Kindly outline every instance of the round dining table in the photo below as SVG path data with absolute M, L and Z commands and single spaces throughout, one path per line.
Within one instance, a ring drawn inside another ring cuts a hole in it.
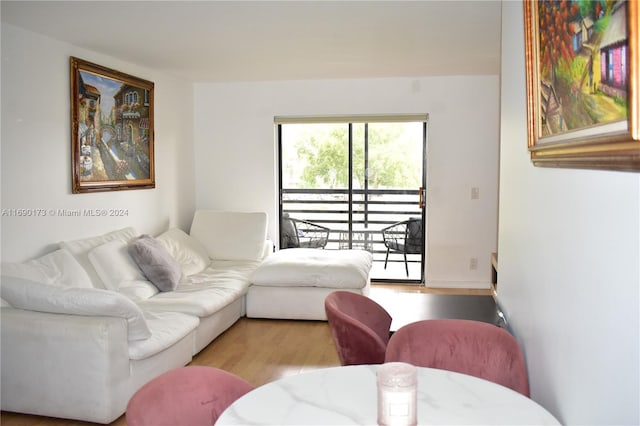
M 238 399 L 223 412 L 217 420 L 217 425 L 377 425 L 377 390 L 376 371 L 379 365 L 358 365 L 326 368 L 284 377 L 256 388 Z M 511 389 L 480 378 L 444 370 L 419 367 L 417 371 L 417 424 L 423 425 L 461 424 L 492 425 L 559 425 L 558 420 L 544 408 L 533 400 Z

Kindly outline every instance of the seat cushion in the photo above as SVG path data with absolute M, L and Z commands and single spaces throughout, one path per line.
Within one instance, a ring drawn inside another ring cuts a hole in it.
M 235 261 L 212 261 L 211 265 L 200 273 L 185 277 L 174 291 L 160 293 L 147 300 L 138 303 L 143 309 L 153 311 L 168 311 L 179 312 L 203 318 L 209 316 L 223 308 L 239 298 L 245 295 L 249 286 L 249 278 L 259 262 Z
M 251 284 L 259 286 L 308 286 L 328 288 L 363 288 L 369 283 L 369 274 L 372 264 L 372 254 L 364 250 L 327 250 L 303 248 L 293 248 L 279 251 L 264 259 L 251 278 Z
M 199 325 L 199 319 L 195 316 L 172 312 L 144 312 L 144 317 L 151 333 L 150 337 L 144 340 L 129 342 L 129 355 L 130 359 L 135 360 L 145 359 L 158 353 L 173 345 L 187 336 Z

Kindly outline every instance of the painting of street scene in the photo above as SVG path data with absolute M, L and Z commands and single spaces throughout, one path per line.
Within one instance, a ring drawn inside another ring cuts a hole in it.
M 142 182 L 146 185 L 153 180 L 152 101 L 152 85 L 136 84 L 126 80 L 108 76 L 101 72 L 95 72 L 89 67 L 81 67 L 77 70 L 75 83 L 77 104 L 73 110 L 77 117 L 77 140 L 74 147 L 78 164 L 75 165 L 79 186 L 88 183 L 122 182 L 128 186 L 132 183 Z
M 540 136 L 545 137 L 593 127 L 628 119 L 629 81 L 629 48 L 627 26 L 627 2 L 607 0 L 596 1 L 578 0 L 538 1 L 538 64 L 540 108 Z

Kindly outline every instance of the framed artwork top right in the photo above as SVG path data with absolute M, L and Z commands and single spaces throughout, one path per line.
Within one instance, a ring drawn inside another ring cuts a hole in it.
M 548 1 L 524 0 L 528 145 L 533 164 L 537 166 L 636 171 L 640 170 L 639 103 L 638 1 L 597 0 L 593 1 L 561 0 Z

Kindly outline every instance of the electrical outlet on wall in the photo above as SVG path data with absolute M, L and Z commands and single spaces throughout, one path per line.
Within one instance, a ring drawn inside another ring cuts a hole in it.
M 470 270 L 476 270 L 478 266 L 478 259 L 476 258 L 470 258 L 469 267 Z
M 472 187 L 471 190 L 471 199 L 479 199 L 479 188 L 477 187 Z

